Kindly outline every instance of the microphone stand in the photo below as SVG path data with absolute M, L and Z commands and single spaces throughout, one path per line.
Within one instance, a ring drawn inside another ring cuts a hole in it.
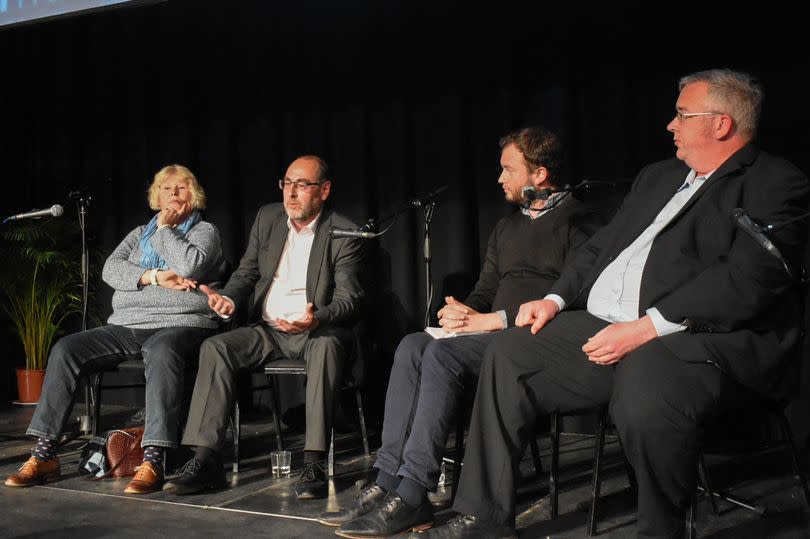
M 433 296 L 432 267 L 431 269 L 432 257 L 430 238 L 430 226 L 435 208 L 435 202 L 432 201 L 424 206 L 424 232 L 423 251 L 425 266 L 425 287 L 426 301 L 424 326 L 428 327 Z
M 384 218 L 382 222 L 391 221 L 381 232 L 372 232 L 377 223 L 372 217 L 357 231 L 367 231 L 369 235 L 364 235 L 363 239 L 375 238 L 381 236 L 391 229 L 399 215 L 413 207 L 421 207 L 424 211 L 423 255 L 425 266 L 425 295 L 426 301 L 424 322 L 426 328 L 429 322 L 434 290 L 432 279 L 432 254 L 430 238 L 430 226 L 435 210 L 436 205 L 435 198 L 448 188 L 444 185 L 423 196 L 417 198 L 405 203 L 391 215 Z
M 74 199 L 77 211 L 81 234 L 81 262 L 82 298 L 82 312 L 81 331 L 87 331 L 87 321 L 89 290 L 89 256 L 86 238 L 86 221 L 87 213 L 92 197 L 88 194 L 80 190 L 75 191 L 71 191 L 68 196 Z M 86 415 L 80 416 L 80 430 L 85 434 L 93 432 L 96 426 L 92 424 L 91 403 L 95 403 L 96 395 L 94 395 L 89 376 L 86 381 L 85 389 Z

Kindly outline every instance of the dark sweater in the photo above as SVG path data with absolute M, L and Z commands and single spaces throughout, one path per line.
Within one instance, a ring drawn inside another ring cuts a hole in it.
M 513 326 L 520 304 L 544 297 L 550 287 L 559 276 L 563 266 L 574 250 L 585 242 L 602 223 L 600 218 L 589 210 L 580 202 L 569 196 L 562 200 L 554 209 L 533 220 L 519 211 L 500 220 L 496 225 L 489 239 L 486 257 L 478 280 L 473 291 L 464 301 L 467 306 L 484 313 L 505 310 L 509 326 Z

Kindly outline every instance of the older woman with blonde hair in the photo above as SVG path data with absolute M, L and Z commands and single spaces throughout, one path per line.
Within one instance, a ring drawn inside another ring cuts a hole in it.
M 131 231 L 107 259 L 102 272 L 102 279 L 114 289 L 112 301 L 113 312 L 105 326 L 66 336 L 56 343 L 50 353 L 42 394 L 26 434 L 38 438 L 30 457 L 17 473 L 6 478 L 6 486 L 25 487 L 60 478 L 60 463 L 56 451 L 59 438 L 68 418 L 80 376 L 86 373 L 110 368 L 127 359 L 143 358 L 146 382 L 145 397 L 144 460 L 124 493 L 141 494 L 160 490 L 164 480 L 164 449 L 177 446 L 185 364 L 196 358 L 200 343 L 218 328 L 218 320 L 208 307 L 206 295 L 194 292 L 198 283 L 208 283 L 221 279 L 224 267 L 219 233 L 213 225 L 202 220 L 200 212 L 205 206 L 205 193 L 190 169 L 179 165 L 168 165 L 156 174 L 148 192 L 149 205 L 156 213 L 149 222 Z

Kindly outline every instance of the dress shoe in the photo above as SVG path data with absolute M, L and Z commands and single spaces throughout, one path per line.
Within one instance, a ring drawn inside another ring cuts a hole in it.
M 20 467 L 17 473 L 10 476 L 5 480 L 5 485 L 11 487 L 29 487 L 51 481 L 57 480 L 61 477 L 60 462 L 58 458 L 53 459 L 45 462 L 39 460 L 32 456 Z
M 298 499 L 315 499 L 328 497 L 328 480 L 324 469 L 322 463 L 318 462 L 305 463 L 305 465 L 301 475 L 295 485 L 295 492 Z
M 321 523 L 330 526 L 340 526 L 361 516 L 369 512 L 375 508 L 381 500 L 383 500 L 388 492 L 374 482 L 371 482 L 361 489 L 354 504 L 350 506 L 335 512 L 329 512 L 321 514 L 317 520 Z
M 129 483 L 124 491 L 125 494 L 146 494 L 162 490 L 164 479 L 164 472 L 162 466 L 158 466 L 145 460 L 141 465 L 136 468 L 134 477 Z
M 207 490 L 212 490 L 224 488 L 226 484 L 225 474 L 220 459 L 214 458 L 201 461 L 195 457 L 188 461 L 179 472 L 177 476 L 164 484 L 163 491 L 181 495 L 197 493 Z
M 493 539 L 518 539 L 515 531 L 512 527 L 499 526 L 495 524 L 481 521 L 472 515 L 459 515 L 449 521 L 446 525 L 434 528 L 421 533 L 413 533 L 409 534 L 408 539 L 454 539 L 471 538 L 478 539 L 482 538 Z
M 434 519 L 432 507 L 429 501 L 425 500 L 417 507 L 412 507 L 406 504 L 398 494 L 390 492 L 373 510 L 358 518 L 341 526 L 335 533 L 340 536 L 350 538 L 374 538 L 400 534 L 410 531 L 418 531 L 430 528 Z

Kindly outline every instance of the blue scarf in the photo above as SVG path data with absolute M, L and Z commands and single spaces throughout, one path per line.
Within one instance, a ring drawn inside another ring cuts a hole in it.
M 140 238 L 139 242 L 141 253 L 140 266 L 146 269 L 156 268 L 162 270 L 169 269 L 167 263 L 154 249 L 151 244 L 150 240 L 152 236 L 157 230 L 157 222 L 158 214 L 156 214 L 147 225 Z M 188 218 L 175 228 L 185 237 L 189 230 L 201 220 L 200 211 L 194 210 Z

